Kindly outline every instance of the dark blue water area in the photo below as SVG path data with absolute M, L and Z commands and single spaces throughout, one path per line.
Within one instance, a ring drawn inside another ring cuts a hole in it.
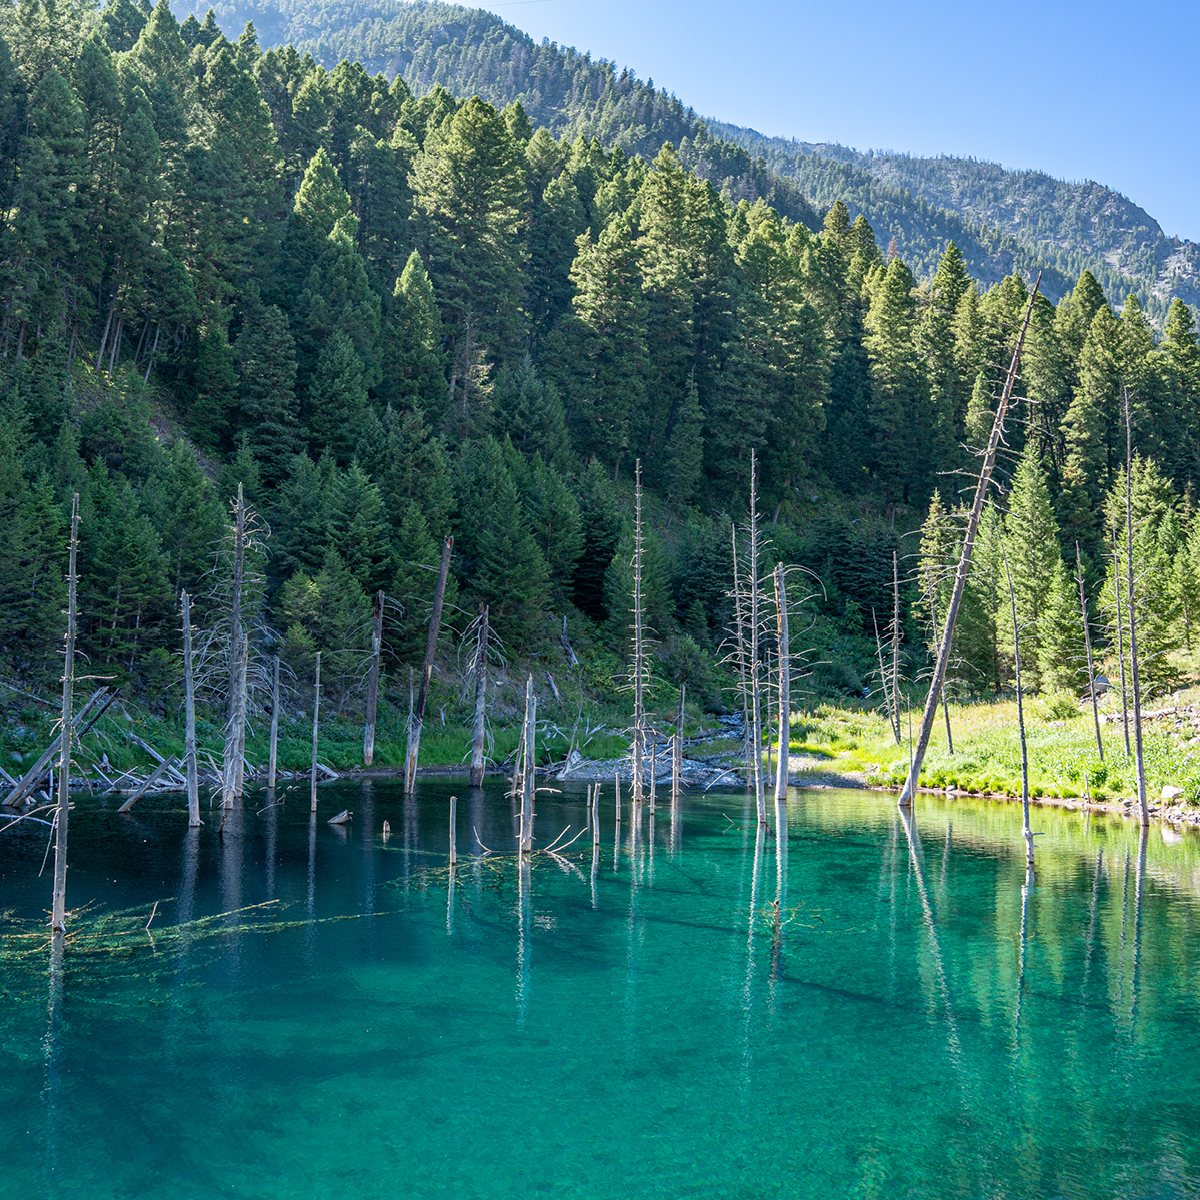
M 759 830 L 747 795 L 689 794 L 616 824 L 611 784 L 600 798 L 600 846 L 589 832 L 556 855 L 515 856 L 515 812 L 500 783 L 472 793 L 461 780 L 426 780 L 409 799 L 393 781 L 323 785 L 314 820 L 306 790 L 249 794 L 218 833 L 219 811 L 190 832 L 178 797 L 146 798 L 124 817 L 113 800 L 80 796 L 71 817 L 68 904 L 75 912 L 59 967 L 39 930 L 51 892 L 46 827 L 29 824 L 0 833 L 0 1196 L 77 1198 L 365 1198 L 656 1197 L 701 1200 L 789 1197 L 1188 1198 L 1200 1196 L 1200 843 L 1191 835 L 1040 808 L 1037 874 L 1025 876 L 1019 807 L 924 798 L 906 823 L 888 794 L 793 790 L 784 838 Z M 538 797 L 537 844 L 568 843 L 585 827 L 585 785 L 566 784 Z M 458 866 L 448 871 L 449 795 L 457 793 Z M 343 807 L 354 812 L 348 827 L 326 824 Z

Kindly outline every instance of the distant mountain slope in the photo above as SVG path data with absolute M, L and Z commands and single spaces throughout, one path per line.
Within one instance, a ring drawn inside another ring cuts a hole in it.
M 439 85 L 459 96 L 477 94 L 499 106 L 519 99 L 533 122 L 574 138 L 581 134 L 650 157 L 668 140 L 677 146 L 684 162 L 734 200 L 765 198 L 786 216 L 816 228 L 823 212 L 839 198 L 870 221 L 882 247 L 893 241 L 918 276 L 930 276 L 949 239 L 959 244 L 972 275 L 989 284 L 1017 270 L 1029 276 L 1042 269 L 1044 290 L 1057 300 L 1085 268 L 1091 269 L 1116 304 L 1134 290 L 1153 317 L 1160 318 L 1174 295 L 1200 304 L 1200 245 L 1166 237 L 1155 220 L 1120 194 L 1096 184 L 1066 184 L 1040 172 L 1014 172 L 973 160 L 862 153 L 838 145 L 797 142 L 702 118 L 674 97 L 603 59 L 532 38 L 488 11 L 428 0 L 353 0 L 342 4 L 219 0 L 214 6 L 221 24 L 233 34 L 252 19 L 264 45 L 291 42 L 329 67 L 346 57 L 361 61 L 369 71 L 401 76 L 419 94 Z M 207 10 L 206 0 L 176 4 L 179 13 Z
M 1038 171 L 1009 171 L 994 163 L 945 156 L 922 158 L 893 153 L 863 153 L 835 144 L 814 144 L 776 138 L 717 121 L 708 122 L 712 132 L 762 157 L 773 171 L 798 183 L 808 197 L 818 203 L 849 186 L 865 187 L 864 174 L 874 181 L 880 195 L 907 192 L 966 220 L 1008 234 L 1024 248 L 1071 278 L 1090 268 L 1118 304 L 1128 291 L 1136 291 L 1151 310 L 1162 313 L 1175 295 L 1194 305 L 1200 302 L 1200 244 L 1167 236 L 1151 216 L 1120 193 L 1095 182 L 1069 183 Z M 878 220 L 870 205 L 863 205 L 869 220 Z

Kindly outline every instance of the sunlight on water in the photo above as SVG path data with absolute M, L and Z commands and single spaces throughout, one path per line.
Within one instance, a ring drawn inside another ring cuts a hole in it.
M 1200 838 L 1048 809 L 1037 810 L 1038 876 L 1026 883 L 1018 807 L 923 798 L 908 828 L 886 794 L 792 791 L 785 847 L 757 833 L 744 795 L 696 795 L 615 829 L 611 786 L 601 801 L 601 846 L 586 837 L 521 869 L 513 855 L 513 809 L 498 785 L 471 794 L 462 783 L 428 779 L 407 803 L 394 782 L 323 787 L 321 815 L 310 820 L 306 791 L 250 796 L 218 839 L 215 821 L 192 833 L 172 798 L 117 816 L 115 801 L 81 799 L 73 819 L 69 905 L 84 906 L 57 972 L 35 922 L 50 900 L 43 829 L 13 829 L 0 840 L 0 1143 L 5 1149 L 0 1195 L 27 1197 L 485 1198 L 1034 1197 L 1196 1197 L 1200 1192 Z M 539 799 L 539 845 L 583 828 L 584 787 Z M 459 790 L 459 868 L 447 869 L 448 795 Z M 325 824 L 342 807 L 355 813 L 348 829 Z

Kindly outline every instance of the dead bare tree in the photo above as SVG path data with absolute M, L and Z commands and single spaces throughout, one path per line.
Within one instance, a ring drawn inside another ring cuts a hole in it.
M 374 598 L 372 631 L 364 732 L 363 765 L 369 768 L 373 763 L 383 628 L 384 602 L 384 593 L 382 589 L 377 591 Z
M 479 610 L 476 646 L 473 663 L 475 689 L 474 702 L 474 720 L 471 763 L 469 781 L 470 787 L 480 787 L 483 781 L 485 764 L 487 665 L 489 634 L 489 605 L 481 604 Z
M 1027 867 L 1032 867 L 1034 860 L 1034 842 L 1030 824 L 1028 754 L 1023 712 L 1023 696 L 1019 642 L 1019 628 L 1015 604 L 1015 595 L 1006 555 L 1005 568 L 1009 595 L 1013 629 L 1013 644 L 1016 681 L 1018 726 L 1021 755 L 1023 834 L 1026 843 Z
M 1085 592 L 1080 549 L 1078 541 L 1076 541 L 1077 579 L 1080 601 L 1082 627 L 1085 641 L 1089 696 L 1093 713 L 1095 735 L 1099 759 L 1103 761 L 1104 757 L 1098 709 L 1098 700 L 1096 694 L 1094 666 L 1090 636 L 1090 625 Z
M 181 595 L 184 648 L 185 722 L 185 755 L 188 803 L 188 828 L 197 828 L 201 826 L 198 789 L 198 775 L 192 642 L 191 603 L 189 594 L 185 590 Z
M 410 718 L 406 751 L 404 781 L 404 791 L 409 794 L 414 790 L 419 753 L 419 747 L 425 710 L 434 667 L 453 541 L 452 537 L 448 536 L 444 539 L 437 583 L 434 594 L 421 681 L 415 708 Z
M 1040 271 L 1028 302 L 1019 334 L 1002 390 L 980 473 L 960 555 L 948 611 L 917 741 L 913 751 L 908 777 L 898 802 L 901 807 L 911 806 L 919 781 L 920 772 L 932 733 L 941 691 L 944 685 L 953 643 L 954 632 L 969 572 L 974 545 L 987 492 L 990 486 L 999 444 L 1003 436 L 1008 410 L 1035 301 L 1039 291 L 1041 275 Z
M 758 821 L 761 826 L 767 824 L 762 763 L 761 667 L 760 634 L 760 583 L 758 571 L 758 561 L 760 551 L 757 506 L 757 471 L 756 452 L 752 448 L 750 478 L 750 546 L 748 550 L 750 598 L 750 663 L 751 737 L 753 745 L 753 775 Z
M 55 823 L 55 859 L 54 866 L 51 927 L 56 939 L 61 939 L 65 931 L 65 903 L 70 799 L 69 793 L 75 646 L 76 637 L 77 561 L 79 517 L 79 493 L 73 495 L 69 551 L 68 586 L 68 616 L 63 669 L 58 789 Z
M 1133 560 L 1133 525 L 1131 484 L 1132 464 L 1132 442 L 1129 388 L 1122 386 L 1126 435 L 1126 461 L 1125 484 L 1127 593 L 1129 617 L 1130 667 L 1134 712 L 1134 746 L 1139 808 L 1141 825 L 1149 825 L 1149 815 L 1146 786 L 1141 711 L 1140 679 L 1138 655 L 1134 565 Z
M 319 728 L 321 653 L 317 651 L 315 660 L 311 759 L 310 770 L 310 812 L 316 813 L 318 801 L 317 782 L 317 771 Z
M 776 824 L 778 829 L 784 819 L 790 766 L 790 686 L 791 666 L 786 584 L 783 565 L 776 564 L 774 575 L 775 600 L 777 615 L 778 659 L 777 669 L 778 681 L 778 732 L 776 778 L 774 795 Z
M 633 734 L 631 750 L 631 780 L 632 802 L 637 805 L 643 801 L 643 760 L 645 749 L 645 716 L 644 697 L 646 670 L 642 581 L 643 555 L 642 493 L 640 459 L 635 460 L 635 537 L 633 567 L 633 646 L 632 683 L 634 698 Z
M 1132 756 L 1129 733 L 1127 679 L 1126 675 L 1123 621 L 1121 597 L 1121 570 L 1116 529 L 1115 513 L 1112 520 L 1112 543 L 1114 579 L 1119 667 L 1121 684 L 1121 710 L 1125 755 L 1127 762 Z

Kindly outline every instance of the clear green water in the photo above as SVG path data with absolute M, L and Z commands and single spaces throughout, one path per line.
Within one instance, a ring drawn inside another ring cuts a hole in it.
M 541 856 L 523 882 L 513 861 L 461 862 L 450 897 L 446 861 L 448 781 L 423 781 L 414 803 L 391 784 L 329 786 L 314 825 L 299 794 L 264 812 L 257 796 L 219 842 L 213 823 L 190 838 L 174 799 L 119 818 L 105 802 L 82 801 L 73 816 L 69 902 L 115 910 L 162 900 L 149 932 L 67 950 L 59 991 L 50 983 L 47 955 L 10 936 L 49 902 L 43 826 L 0 836 L 0 910 L 9 909 L 0 989 L 0 1194 L 8 1197 L 444 1197 L 733 1198 L 786 1197 L 1197 1197 L 1200 1193 L 1200 843 L 1121 824 L 1039 809 L 1039 874 L 1026 889 L 1016 807 L 922 799 L 910 839 L 888 795 L 793 791 L 783 863 L 770 837 L 758 847 L 743 795 L 687 796 L 673 825 L 668 807 L 614 849 L 611 787 L 602 806 L 604 840 L 597 862 L 582 840 L 559 863 Z M 497 787 L 469 799 L 459 784 L 459 854 L 482 842 L 509 851 L 513 812 Z M 583 787 L 539 800 L 540 842 L 582 822 Z M 275 899 L 283 903 L 178 937 L 173 924 Z M 342 806 L 355 811 L 344 833 L 325 823 Z

